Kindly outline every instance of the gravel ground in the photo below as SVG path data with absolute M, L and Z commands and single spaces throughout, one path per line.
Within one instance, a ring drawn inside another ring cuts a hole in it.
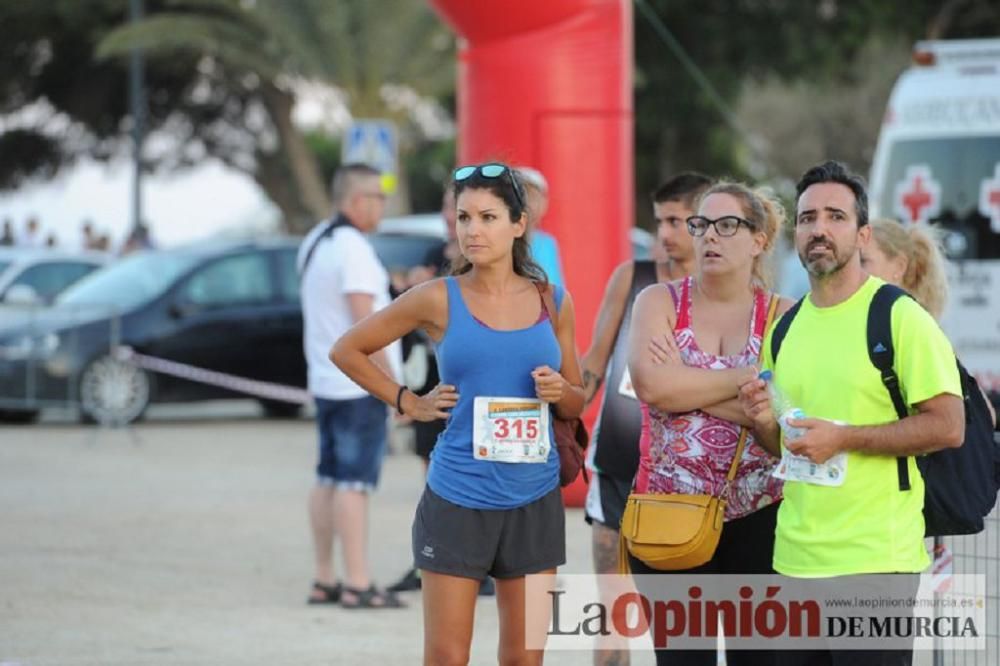
M 333 664 L 420 664 L 422 628 L 419 595 L 408 594 L 409 609 L 397 611 L 353 611 L 304 605 L 312 570 L 305 501 L 314 463 L 314 430 L 311 420 L 274 422 L 253 418 L 203 418 L 194 420 L 168 416 L 125 431 L 100 430 L 49 420 L 41 425 L 0 430 L 0 666 L 84 665 L 237 664 L 243 666 Z M 422 485 L 422 467 L 415 455 L 397 454 L 387 457 L 381 490 L 374 496 L 372 551 L 375 579 L 388 584 L 409 564 L 409 522 Z M 492 598 L 478 604 L 472 664 L 496 663 L 497 615 Z M 569 572 L 586 572 L 589 567 L 589 533 L 579 509 L 568 509 Z M 588 653 L 551 652 L 546 664 L 590 664 Z M 633 654 L 633 664 L 652 664 L 652 654 Z

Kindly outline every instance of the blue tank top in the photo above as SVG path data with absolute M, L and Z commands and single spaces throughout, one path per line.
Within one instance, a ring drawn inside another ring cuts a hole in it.
M 432 452 L 427 482 L 433 492 L 453 504 L 473 509 L 510 509 L 526 505 L 544 496 L 558 485 L 559 468 L 558 455 L 550 427 L 550 440 L 553 444 L 546 463 L 511 463 L 477 460 L 473 456 L 473 407 L 476 396 L 536 397 L 532 372 L 537 366 L 546 365 L 556 370 L 561 369 L 561 351 L 550 320 L 545 318 L 524 329 L 501 331 L 490 328 L 476 320 L 465 305 L 457 280 L 453 276 L 445 279 L 447 288 L 449 318 L 445 333 L 436 350 L 441 382 L 456 386 L 459 398 Z M 561 306 L 563 290 L 555 286 L 554 299 L 557 308 Z

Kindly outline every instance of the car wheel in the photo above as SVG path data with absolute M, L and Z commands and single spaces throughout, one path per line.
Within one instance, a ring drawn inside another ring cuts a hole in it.
M 276 419 L 290 419 L 298 417 L 301 411 L 302 405 L 280 401 L 266 400 L 261 400 L 260 404 L 266 417 Z
M 39 410 L 11 410 L 5 409 L 0 411 L 0 423 L 11 424 L 27 424 L 34 423 L 39 417 Z
M 81 375 L 79 392 L 82 418 L 84 422 L 93 423 L 128 424 L 139 418 L 148 406 L 151 393 L 150 378 L 147 372 L 131 363 L 117 359 L 110 355 L 97 358 L 87 366 Z

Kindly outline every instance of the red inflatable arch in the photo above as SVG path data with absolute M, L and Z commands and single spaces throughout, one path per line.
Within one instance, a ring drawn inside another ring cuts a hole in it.
M 463 39 L 458 53 L 458 163 L 469 163 L 496 158 L 541 169 L 550 184 L 550 208 L 543 227 L 558 238 L 567 284 L 576 304 L 578 345 L 586 349 L 607 279 L 616 265 L 631 255 L 628 233 L 634 223 L 633 194 L 632 15 L 629 0 L 429 0 L 436 10 Z M 579 487 L 567 499 L 578 504 Z

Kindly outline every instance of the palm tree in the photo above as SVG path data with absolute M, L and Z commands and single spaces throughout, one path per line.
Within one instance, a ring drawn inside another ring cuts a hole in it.
M 98 57 L 121 57 L 140 47 L 152 57 L 151 65 L 178 52 L 201 53 L 204 88 L 191 90 L 193 96 L 217 93 L 219 87 L 245 101 L 247 122 L 253 122 L 253 112 L 262 110 L 268 121 L 253 151 L 252 161 L 227 159 L 230 164 L 250 173 L 284 214 L 286 226 L 296 229 L 330 213 L 329 197 L 315 158 L 292 119 L 297 83 L 307 81 L 333 86 L 341 90 L 354 117 L 382 117 L 406 123 L 409 110 L 392 106 L 386 97 L 387 84 L 406 85 L 423 95 L 441 94 L 453 85 L 453 38 L 424 3 L 410 0 L 168 0 L 137 24 L 126 24 L 111 32 L 98 47 Z

